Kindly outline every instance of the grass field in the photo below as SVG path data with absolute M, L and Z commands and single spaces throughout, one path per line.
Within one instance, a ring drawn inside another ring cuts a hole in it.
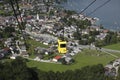
M 34 47 L 38 47 L 39 46 L 44 48 L 48 48 L 50 46 L 46 45 L 45 45 L 40 42 L 30 39 L 26 41 Z
M 60 72 L 67 70 L 72 70 L 79 69 L 85 66 L 98 64 L 102 64 L 105 65 L 111 61 L 115 59 L 115 58 L 105 53 L 94 51 L 96 50 L 84 50 L 84 51 L 80 53 L 75 56 L 74 55 L 75 63 L 70 65 L 65 65 L 50 63 L 46 63 L 31 61 L 27 62 L 27 65 L 30 67 L 37 67 L 37 68 L 42 70 L 45 71 L 51 71 L 49 70 L 56 71 L 62 71 Z M 99 57 L 98 55 L 99 53 Z
M 0 14 L 4 14 L 4 11 L 0 10 Z M 1 5 L 0 4 L 0 6 L 1 6 Z
M 47 48 L 50 46 L 46 45 L 45 45 L 37 41 L 30 39 L 29 40 L 28 38 L 27 43 L 30 44 L 28 51 L 28 53 L 31 55 L 28 57 L 33 58 L 35 58 L 34 49 L 34 48 L 38 47 Z
M 120 43 L 116 43 L 118 44 L 114 44 L 106 46 L 104 48 L 116 50 L 120 50 Z
M 112 53 L 117 56 L 118 56 L 119 59 L 120 57 L 120 53 Z

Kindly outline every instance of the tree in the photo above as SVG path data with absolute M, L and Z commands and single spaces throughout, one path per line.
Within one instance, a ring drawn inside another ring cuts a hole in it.
M 65 17 L 69 17 L 77 12 L 69 10 L 68 10 L 64 10 L 64 12 L 68 15 Z
M 95 43 L 96 48 L 97 47 L 101 47 L 105 45 L 105 44 L 104 40 L 97 40 Z
M 77 40 L 81 40 L 81 36 L 79 28 L 78 29 L 77 27 L 76 32 L 73 33 L 74 38 Z
M 0 34 L 0 38 L 3 38 L 4 36 L 3 31 L 1 31 Z
M 15 28 L 13 27 L 8 27 L 10 26 L 6 27 L 5 28 L 3 32 L 4 33 L 4 37 L 12 37 L 12 35 L 13 37 L 12 32 L 15 32 Z
M 0 48 L 4 48 L 4 42 L 2 41 L 0 41 Z
M 53 16 L 54 15 L 54 11 L 52 9 L 49 13 L 50 16 Z
M 3 30 L 7 33 L 10 33 L 15 32 L 15 28 L 13 27 L 5 27 L 5 30 Z
M 110 43 L 117 43 L 117 34 L 116 33 L 112 35 L 111 38 Z
M 82 67 L 84 68 L 73 70 L 75 71 L 69 70 L 62 72 L 56 71 L 58 72 L 49 71 L 47 72 L 39 70 L 35 68 L 28 68 L 26 64 L 25 60 L 20 57 L 17 58 L 17 59 L 10 62 L 2 63 L 0 63 L 0 79 L 3 80 L 105 80 L 105 79 L 109 80 L 113 80 L 113 78 L 107 78 L 104 74 L 104 69 L 103 65 L 99 64 L 97 65 Z M 119 68 L 117 80 L 120 80 L 120 70 Z
M 87 19 L 85 20 L 78 20 L 76 21 L 76 25 L 79 26 L 80 29 L 85 29 L 89 26 L 91 26 L 91 22 Z
M 88 42 L 89 44 L 93 42 L 95 42 L 95 38 L 96 37 L 92 36 L 88 39 Z
M 2 73 L 0 73 L 1 76 L 0 77 L 1 78 L 2 75 L 2 79 L 5 80 L 31 80 L 33 76 L 26 64 L 26 62 L 24 61 L 25 60 L 19 57 L 17 59 L 12 61 L 13 62 L 8 62 L 7 64 L 7 62 L 1 65 L 3 66 L 0 66 L 0 71 L 1 69 Z
M 100 32 L 95 30 L 93 31 L 88 32 L 90 33 L 90 36 L 95 36 L 100 34 Z
M 120 38 L 117 37 L 117 33 L 111 32 L 110 31 L 106 37 L 105 37 L 104 41 L 105 45 L 112 44 L 119 42 L 118 39 Z

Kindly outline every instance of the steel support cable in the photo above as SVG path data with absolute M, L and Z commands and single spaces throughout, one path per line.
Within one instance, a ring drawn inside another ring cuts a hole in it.
M 21 16 L 21 10 L 20 12 L 19 8 L 20 10 L 19 5 L 17 0 L 15 0 L 17 7 L 18 12 L 19 12 L 21 23 L 21 31 L 23 26 L 24 29 L 25 27 L 23 23 L 23 20 Z M 23 33 L 23 32 L 22 30 L 22 35 L 25 42 L 26 47 L 27 46 L 26 39 Z
M 15 17 L 18 23 L 19 27 L 21 26 L 21 25 L 18 19 L 16 11 L 13 4 L 12 0 L 10 0 L 10 3 L 12 7 L 14 14 Z M 22 32 L 21 28 L 20 29 Z
M 20 9 L 18 3 L 18 2 L 19 1 L 15 0 L 17 7 L 17 9 L 20 15 L 20 19 L 22 23 L 23 23 L 23 20 L 21 16 L 21 11 L 18 9 Z M 21 24 L 23 28 L 25 26 L 22 24 Z
M 23 34 L 22 27 L 24 27 L 24 25 L 21 25 L 18 19 L 16 11 L 14 6 L 12 0 L 10 0 L 10 3 L 12 7 L 15 17 L 18 23 L 18 25 L 20 29 L 20 31 L 22 35 L 25 42 L 25 46 L 27 47 L 26 40 Z M 20 18 L 21 22 L 23 23 L 23 21 L 21 15 L 21 11 L 20 13 L 18 2 L 15 0 L 16 1 L 18 12 L 19 10 Z
M 99 9 L 101 8 L 111 1 L 112 0 L 107 0 L 107 1 L 95 9 L 86 16 L 89 16 L 95 12 Z
M 91 2 L 88 6 L 83 9 L 80 13 L 81 14 L 86 10 L 94 3 L 97 1 L 95 0 Z

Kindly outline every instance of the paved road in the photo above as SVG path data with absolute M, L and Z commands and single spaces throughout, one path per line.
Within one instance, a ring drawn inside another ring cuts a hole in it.
M 55 62 L 48 60 L 39 60 L 26 57 L 22 57 L 26 59 L 35 61 L 40 62 L 53 63 L 57 64 L 61 64 L 62 63 L 56 62 Z
M 119 50 L 115 50 L 103 48 L 101 50 L 107 51 L 110 52 L 120 53 L 120 51 Z

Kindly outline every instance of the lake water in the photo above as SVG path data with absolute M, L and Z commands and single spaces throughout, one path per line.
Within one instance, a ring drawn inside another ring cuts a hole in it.
M 100 8 L 95 12 L 91 15 L 89 16 L 91 17 L 95 17 L 99 18 L 99 22 L 98 23 L 103 25 L 103 26 L 108 29 L 119 30 L 120 32 L 120 0 L 111 0 L 111 1 L 102 7 Z M 60 4 L 66 9 L 73 10 L 79 12 L 81 12 L 82 8 L 83 9 L 90 4 L 93 0 L 69 0 L 65 3 Z M 89 7 L 84 13 L 86 15 L 88 14 L 104 3 L 108 0 L 97 0 L 94 4 Z

